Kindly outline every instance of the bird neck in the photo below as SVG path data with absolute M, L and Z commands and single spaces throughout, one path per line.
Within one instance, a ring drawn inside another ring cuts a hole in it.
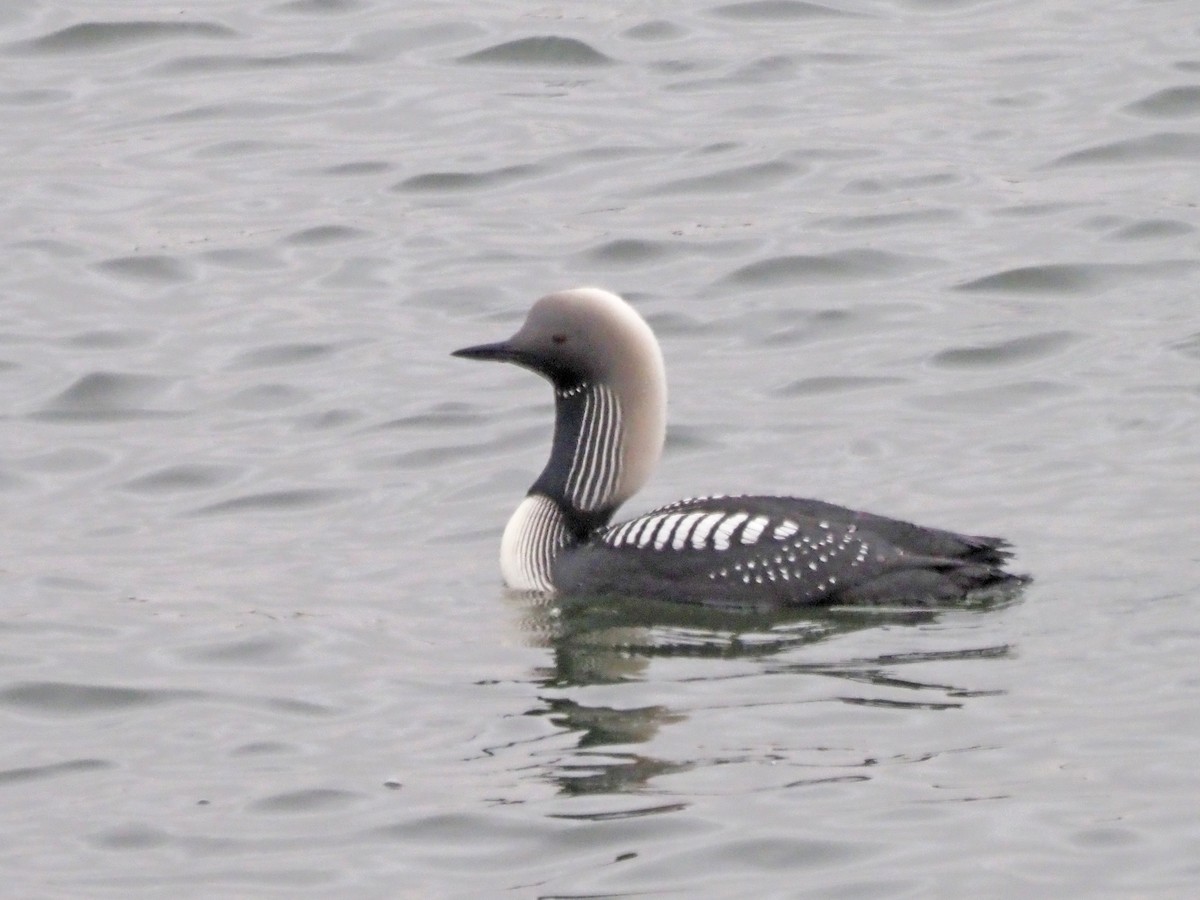
M 608 385 L 589 382 L 582 382 L 569 388 L 556 388 L 556 417 L 550 459 L 529 493 L 544 495 L 561 508 L 567 530 L 577 541 L 608 522 L 619 504 L 631 494 L 624 476 L 628 433 L 624 408 L 616 392 Z
M 551 452 L 547 464 L 507 524 L 502 541 L 501 566 L 506 584 L 513 589 L 543 591 L 552 590 L 554 561 L 563 550 L 586 540 L 592 533 L 608 524 L 618 507 L 644 485 L 659 458 L 665 437 L 665 379 L 661 373 L 661 357 L 654 355 L 656 366 L 611 383 L 584 381 L 566 388 L 555 387 L 556 415 Z

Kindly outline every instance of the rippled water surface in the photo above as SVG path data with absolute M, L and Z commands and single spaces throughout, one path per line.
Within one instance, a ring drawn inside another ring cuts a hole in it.
M 1200 231 L 1200 26 L 1187 0 L 876 0 L 434 4 L 333 0 L 179 5 L 42 2 L 2 7 L 0 271 L 0 586 L 0 852 L 7 896 L 838 896 L 1189 896 L 1200 879 L 1200 613 Z M 500 530 L 548 451 L 550 391 L 529 373 L 451 360 L 450 349 L 507 335 L 538 294 L 588 282 L 626 293 L 661 335 L 671 377 L 671 432 L 661 470 L 630 511 L 698 492 L 765 491 L 815 496 L 945 527 L 1010 536 L 1035 583 L 1008 605 L 916 613 L 839 611 L 756 620 L 634 605 L 561 610 L 502 592 L 496 559 Z

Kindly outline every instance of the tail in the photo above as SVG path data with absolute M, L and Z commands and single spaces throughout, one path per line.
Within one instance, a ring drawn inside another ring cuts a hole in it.
M 973 542 L 982 542 L 963 558 L 909 556 L 902 567 L 891 570 L 865 583 L 846 590 L 839 598 L 839 602 L 873 605 L 917 605 L 932 606 L 960 602 L 970 597 L 1015 590 L 1031 580 L 1029 576 L 1005 571 L 1001 566 L 1012 554 L 1004 549 L 1005 542 L 989 538 L 969 538 Z

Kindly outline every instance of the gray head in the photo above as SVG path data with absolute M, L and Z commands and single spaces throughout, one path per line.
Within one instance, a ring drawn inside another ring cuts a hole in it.
M 575 396 L 594 389 L 605 390 L 618 406 L 613 414 L 620 422 L 615 479 L 593 506 L 611 511 L 643 486 L 661 454 L 665 433 L 666 381 L 662 354 L 653 332 L 637 312 L 617 295 L 597 288 L 581 288 L 545 295 L 534 304 L 521 328 L 508 340 L 461 349 L 453 354 L 464 358 L 512 362 L 538 373 L 552 382 L 559 400 L 559 426 L 565 422 L 564 404 Z M 554 468 L 556 455 L 561 467 L 571 467 L 570 453 L 579 458 L 578 444 L 597 437 L 589 433 L 584 416 L 584 425 L 560 435 L 556 428 L 555 445 L 547 472 Z

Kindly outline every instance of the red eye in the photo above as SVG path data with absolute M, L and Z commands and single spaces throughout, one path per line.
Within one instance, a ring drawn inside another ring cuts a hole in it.
M 567 336 L 563 334 L 554 334 L 551 338 L 552 342 L 559 345 L 564 344 L 567 340 Z

